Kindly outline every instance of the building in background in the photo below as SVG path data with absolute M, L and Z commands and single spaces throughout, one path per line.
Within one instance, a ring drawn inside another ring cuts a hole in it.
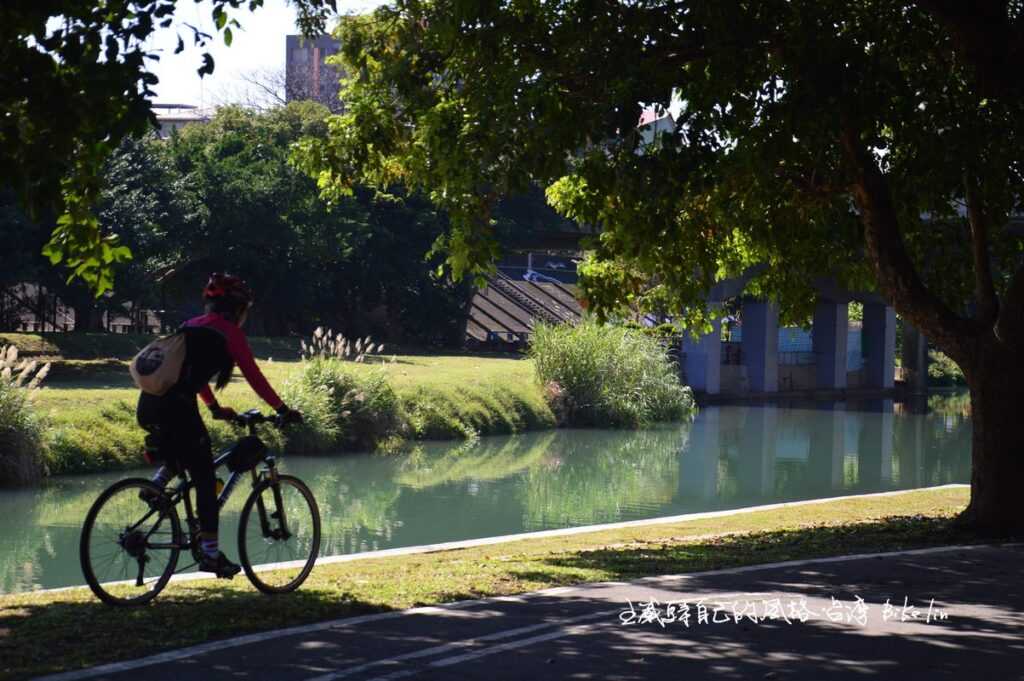
M 171 103 L 154 103 L 152 109 L 157 119 L 158 126 L 157 133 L 162 138 L 168 138 L 174 130 L 179 130 L 189 124 L 206 122 L 210 119 L 206 113 L 194 105 Z
M 313 39 L 297 35 L 287 35 L 286 40 L 286 82 L 285 95 L 286 101 L 316 101 L 335 111 L 340 110 L 340 103 L 338 99 L 340 72 L 325 61 L 340 50 L 340 42 L 327 35 Z

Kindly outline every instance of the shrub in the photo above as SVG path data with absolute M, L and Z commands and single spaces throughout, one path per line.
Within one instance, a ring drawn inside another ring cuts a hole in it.
M 680 419 L 692 413 L 694 406 L 690 390 L 679 383 L 677 367 L 669 358 L 663 345 L 655 338 L 628 328 L 600 325 L 591 320 L 575 326 L 539 324 L 535 327 L 530 352 L 535 362 L 536 371 L 555 412 L 569 425 L 620 426 L 636 427 L 659 421 Z
M 939 351 L 929 350 L 928 384 L 933 386 L 946 387 L 966 385 L 966 379 L 960 367 L 949 357 Z
M 347 368 L 341 359 L 332 357 L 316 357 L 304 362 L 301 371 L 285 387 L 284 398 L 288 404 L 302 412 L 306 423 L 288 434 L 288 448 L 292 451 L 327 451 L 333 448 L 346 449 L 371 449 L 401 430 L 403 422 L 400 401 L 388 381 L 384 368 L 368 372 L 355 373 Z
M 672 340 L 679 336 L 681 332 L 676 326 L 670 323 L 662 323 L 655 326 L 646 326 L 634 321 L 629 321 L 622 324 L 624 328 L 641 332 L 645 335 L 668 341 Z
M 13 346 L 6 347 L 0 346 L 0 484 L 26 484 L 36 482 L 45 474 L 45 449 L 42 434 L 42 428 L 31 402 L 42 381 L 49 371 L 49 363 L 40 368 L 35 361 L 17 361 L 17 349 Z

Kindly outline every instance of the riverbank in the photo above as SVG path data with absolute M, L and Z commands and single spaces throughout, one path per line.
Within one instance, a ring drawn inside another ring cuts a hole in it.
M 382 376 L 395 391 L 402 413 L 429 417 L 429 423 L 419 431 L 406 434 L 409 439 L 462 439 L 479 435 L 504 434 L 556 427 L 555 419 L 534 376 L 531 361 L 506 357 L 399 355 L 393 357 L 376 357 L 364 363 L 345 363 L 345 369 L 357 377 Z M 66 368 L 58 369 L 34 402 L 45 422 L 48 475 L 106 471 L 139 466 L 143 435 L 135 420 L 135 406 L 138 396 L 123 360 L 65 360 Z M 301 370 L 301 362 L 261 358 L 258 363 L 272 384 L 285 394 Z M 221 402 L 239 411 L 251 408 L 265 408 L 240 376 L 236 376 L 219 397 Z M 215 422 L 202 410 L 216 447 L 227 446 L 238 436 L 236 431 L 222 422 Z M 289 443 L 269 428 L 266 433 L 275 446 L 289 449 Z M 308 443 L 314 438 L 304 438 L 301 451 L 308 454 L 327 453 Z M 402 448 L 403 439 L 391 437 L 385 444 L 390 448 Z
M 627 429 L 685 417 L 694 410 L 690 391 L 679 385 L 676 371 L 655 341 L 620 329 L 582 325 L 569 330 L 552 330 L 548 352 L 534 351 L 535 360 L 518 355 L 388 353 L 376 348 L 354 362 L 338 358 L 328 333 L 313 340 L 319 357 L 299 359 L 299 339 L 250 339 L 258 364 L 287 404 L 305 413 L 305 423 L 281 433 L 267 427 L 264 437 L 273 448 L 289 454 L 323 454 L 350 451 L 405 451 L 417 440 L 470 440 L 487 435 L 505 435 L 566 425 L 616 425 Z M 117 470 L 139 465 L 143 436 L 134 418 L 138 393 L 130 379 L 126 363 L 150 337 L 95 334 L 0 334 L 0 342 L 14 343 L 22 354 L 52 364 L 47 382 L 34 396 L 34 410 L 41 418 L 42 444 L 27 451 L 41 451 L 41 461 L 32 462 L 34 476 L 13 477 L 13 483 L 36 482 L 42 467 L 46 476 Z M 220 402 L 237 410 L 265 408 L 238 375 L 220 395 Z M 239 434 L 229 424 L 214 421 L 203 411 L 215 449 L 232 444 Z M 571 335 L 587 332 L 582 340 Z
M 968 503 L 967 487 L 949 487 L 882 496 L 869 496 L 740 513 L 734 515 L 521 540 L 456 550 L 325 564 L 318 567 L 298 593 L 268 600 L 242 579 L 173 582 L 152 607 L 118 611 L 98 603 L 87 589 L 0 596 L 0 678 L 12 679 L 126 659 L 236 635 L 361 614 L 489 596 L 510 595 L 556 586 L 691 572 L 796 559 L 976 542 L 950 521 Z

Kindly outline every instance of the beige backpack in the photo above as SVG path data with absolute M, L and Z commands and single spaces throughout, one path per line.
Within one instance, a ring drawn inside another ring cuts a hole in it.
M 134 357 L 129 366 L 130 372 L 135 383 L 142 392 L 158 396 L 166 394 L 179 380 L 186 353 L 186 335 L 180 331 L 173 334 L 159 338 L 151 342 Z

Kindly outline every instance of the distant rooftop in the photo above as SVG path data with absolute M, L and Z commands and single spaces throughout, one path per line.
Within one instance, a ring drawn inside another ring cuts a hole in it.
M 194 105 L 175 103 L 155 103 L 151 106 L 153 111 L 159 121 L 169 120 L 182 121 L 206 121 L 210 117 L 208 113 Z
M 194 109 L 198 108 L 195 105 L 179 103 L 158 103 L 153 103 L 152 107 L 155 109 L 159 108 L 164 109 Z

